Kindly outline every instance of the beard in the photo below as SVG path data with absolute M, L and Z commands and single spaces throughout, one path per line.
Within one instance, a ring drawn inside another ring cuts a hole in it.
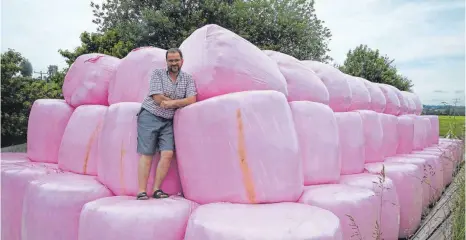
M 180 69 L 180 67 L 176 65 L 174 66 L 169 66 L 169 68 L 168 68 L 170 72 L 174 73 L 178 73 Z

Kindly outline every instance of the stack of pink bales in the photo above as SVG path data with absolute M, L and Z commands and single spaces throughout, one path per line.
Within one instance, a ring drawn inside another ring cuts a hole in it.
M 154 47 L 136 48 L 122 59 L 100 54 L 86 54 L 79 57 L 67 73 L 63 87 L 64 100 L 52 99 L 37 100 L 31 110 L 28 129 L 27 153 L 2 153 L 1 186 L 2 240 L 15 240 L 180 239 L 195 240 L 252 239 L 348 239 L 358 234 L 357 239 L 374 239 L 374 232 L 385 240 L 407 237 L 416 231 L 424 211 L 441 196 L 443 190 L 450 182 L 462 150 L 457 140 L 439 139 L 439 124 L 437 116 L 421 116 L 422 104 L 415 94 L 345 74 L 327 64 L 309 60 L 301 61 L 283 53 L 260 49 L 234 33 L 217 25 L 207 25 L 192 33 L 180 46 L 184 56 L 183 70 L 193 75 L 198 91 L 198 102 L 177 111 L 174 121 L 176 156 L 162 188 L 172 196 L 166 199 L 136 200 L 138 155 L 136 151 L 136 115 L 147 92 L 152 69 L 166 67 L 165 50 Z M 152 162 L 157 165 L 158 155 Z

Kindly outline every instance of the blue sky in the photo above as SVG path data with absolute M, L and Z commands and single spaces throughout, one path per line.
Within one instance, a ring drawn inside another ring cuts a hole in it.
M 465 73 L 465 0 L 316 0 L 316 12 L 318 16 L 331 31 L 333 36 L 330 45 L 330 54 L 337 63 L 343 63 L 347 51 L 361 44 L 366 44 L 370 47 L 379 49 L 383 53 L 394 59 L 401 73 L 413 80 L 415 93 L 419 95 L 424 104 L 435 104 L 445 101 L 450 103 L 457 98 L 464 105 Z M 50 64 L 56 64 L 63 68 L 66 64 L 57 49 L 72 49 L 80 45 L 79 35 L 84 31 L 95 31 L 96 27 L 92 22 L 92 12 L 88 0 L 2 0 L 1 15 L 1 47 L 2 53 L 11 47 L 20 52 L 32 62 L 35 71 L 45 71 Z

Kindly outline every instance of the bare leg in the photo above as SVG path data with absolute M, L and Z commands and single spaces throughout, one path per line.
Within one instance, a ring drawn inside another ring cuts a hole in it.
M 154 189 L 153 187 L 154 192 L 160 189 L 161 185 L 167 174 L 170 167 L 171 161 L 173 157 L 173 151 L 161 151 L 161 156 L 157 166 L 154 184 Z
M 139 193 L 144 192 L 146 192 L 148 179 L 150 171 L 152 160 L 153 156 L 147 155 L 141 155 L 141 157 L 139 161 L 138 170 L 138 177 L 139 189 Z

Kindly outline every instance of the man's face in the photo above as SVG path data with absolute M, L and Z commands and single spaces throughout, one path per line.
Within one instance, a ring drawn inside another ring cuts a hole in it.
M 180 56 L 179 53 L 168 53 L 167 58 L 167 67 L 170 72 L 174 73 L 178 73 L 180 70 L 183 64 L 183 61 Z

